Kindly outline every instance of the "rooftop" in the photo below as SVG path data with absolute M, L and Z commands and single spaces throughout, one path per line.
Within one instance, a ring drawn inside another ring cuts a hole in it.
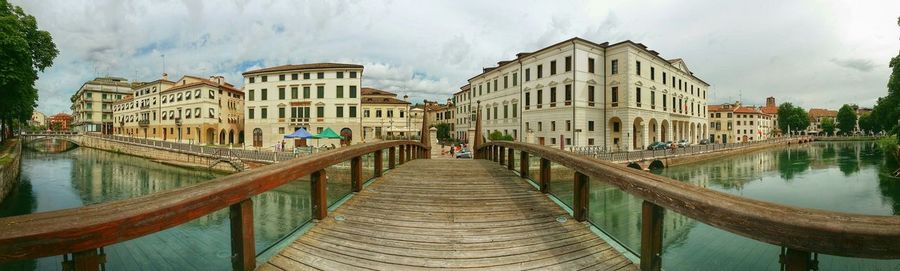
M 242 75 L 249 75 L 273 72 L 288 71 L 315 70 L 320 69 L 361 69 L 364 67 L 361 65 L 353 64 L 331 63 L 310 63 L 308 64 L 292 64 L 252 70 L 242 73 Z

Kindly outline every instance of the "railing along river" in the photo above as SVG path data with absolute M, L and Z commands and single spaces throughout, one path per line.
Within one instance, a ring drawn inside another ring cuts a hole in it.
M 491 160 L 505 165 L 510 170 L 516 170 L 516 162 L 520 175 L 535 182 L 541 192 L 550 194 L 571 207 L 574 218 L 579 221 L 588 221 L 603 230 L 599 223 L 588 219 L 589 178 L 594 178 L 642 199 L 639 258 L 641 270 L 662 270 L 663 215 L 667 209 L 720 229 L 760 241 L 782 247 L 781 264 L 787 270 L 814 270 L 817 264 L 813 253 L 850 257 L 881 259 L 900 259 L 900 216 L 881 216 L 852 214 L 786 206 L 723 193 L 639 170 L 630 169 L 610 162 L 540 145 L 511 142 L 491 142 L 478 147 L 475 158 Z M 572 171 L 571 195 L 554 194 L 550 186 L 554 169 L 550 165 L 556 164 Z M 531 163 L 530 156 L 540 161 L 536 169 Z
M 228 207 L 231 230 L 231 261 L 233 270 L 254 270 L 256 262 L 252 197 L 273 189 L 302 177 L 310 176 L 311 206 L 312 218 L 321 220 L 327 216 L 328 207 L 341 199 L 328 198 L 326 168 L 350 161 L 350 185 L 353 192 L 361 191 L 364 182 L 363 161 L 373 155 L 372 178 L 381 176 L 384 170 L 383 159 L 387 151 L 387 170 L 412 159 L 429 158 L 429 149 L 421 143 L 412 141 L 385 141 L 349 146 L 218 178 L 195 185 L 135 198 L 91 205 L 77 208 L 0 218 L 0 262 L 30 259 L 63 254 L 65 270 L 98 270 L 104 260 L 103 247 L 151 234 L 180 225 Z

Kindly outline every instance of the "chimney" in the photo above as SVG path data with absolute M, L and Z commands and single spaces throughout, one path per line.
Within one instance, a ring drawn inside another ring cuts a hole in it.
M 162 80 L 170 80 L 168 79 L 168 75 L 167 73 L 163 73 L 162 76 Z
M 403 98 L 403 100 L 408 102 L 409 96 L 408 95 L 404 95 Z

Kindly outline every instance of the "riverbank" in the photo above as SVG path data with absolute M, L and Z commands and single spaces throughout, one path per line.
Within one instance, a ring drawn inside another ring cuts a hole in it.
M 16 187 L 21 169 L 21 157 L 22 147 L 21 140 L 17 139 L 9 139 L 0 144 L 0 202 L 2 202 L 10 192 Z
M 699 153 L 690 155 L 682 156 L 668 157 L 664 162 L 667 167 L 682 165 L 706 161 L 739 155 L 747 154 L 748 153 L 772 148 L 790 146 L 800 144 L 806 144 L 804 143 L 800 143 L 799 140 L 791 140 L 789 141 L 779 142 L 764 144 L 754 145 L 742 148 L 717 151 L 706 153 Z
M 223 173 L 232 173 L 240 171 L 229 163 L 219 163 L 210 168 L 210 167 L 218 158 L 206 155 L 188 152 L 180 150 L 169 150 L 161 148 L 127 143 L 96 137 L 88 136 L 83 136 L 81 142 L 81 147 L 85 147 L 95 149 L 117 153 L 125 154 L 148 159 L 158 163 L 192 169 L 210 170 Z M 251 168 L 261 165 L 254 163 L 243 163 Z

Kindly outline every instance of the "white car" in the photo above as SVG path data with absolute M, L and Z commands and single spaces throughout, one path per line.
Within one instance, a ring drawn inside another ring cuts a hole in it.
M 454 154 L 455 158 L 459 159 L 460 158 L 472 158 L 472 153 L 467 149 L 462 149 L 458 152 L 457 152 Z

